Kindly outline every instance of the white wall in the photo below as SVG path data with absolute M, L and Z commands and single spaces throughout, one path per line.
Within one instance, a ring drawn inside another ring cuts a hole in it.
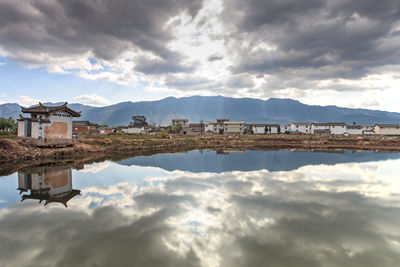
M 211 122 L 206 122 L 205 125 L 205 132 L 209 131 L 214 132 L 214 127 L 215 123 Z
M 376 125 L 374 129 L 375 133 L 375 134 L 388 135 L 400 135 L 400 125 L 397 127 L 381 127 L 377 125 Z
M 38 138 L 39 136 L 39 123 L 37 122 L 32 122 L 31 127 L 31 138 Z
M 72 137 L 72 115 L 64 111 L 60 112 L 57 112 L 53 114 L 51 114 L 49 118 L 51 123 L 56 122 L 66 122 L 68 125 L 68 138 L 71 139 Z M 62 115 L 63 116 L 58 116 L 58 115 Z
M 331 127 L 330 125 L 331 134 L 336 134 L 338 135 L 343 134 L 345 133 L 347 128 L 346 129 L 346 125 L 332 125 Z
M 306 134 L 310 133 L 309 125 L 297 125 L 293 123 L 290 126 L 290 131 L 297 131 L 303 133 L 308 133 Z
M 265 132 L 265 126 L 253 126 L 252 129 L 255 135 L 256 134 L 264 134 Z
M 361 135 L 363 132 L 362 128 L 358 129 L 352 128 L 348 129 L 350 128 L 346 128 L 346 133 L 350 134 L 351 135 Z
M 25 133 L 25 121 L 18 121 L 18 135 L 19 137 L 23 137 L 26 136 Z
M 265 127 L 266 125 L 262 126 L 253 126 L 253 130 L 254 134 L 263 134 L 267 133 L 265 131 Z M 271 128 L 271 132 L 268 131 L 267 134 L 277 134 L 278 132 L 278 127 L 274 126 L 267 126 Z M 281 132 L 285 132 L 283 131 L 282 130 L 282 126 L 281 128 Z
M 144 132 L 144 127 L 132 127 L 128 128 L 122 129 L 123 132 L 128 133 L 134 133 L 138 134 Z

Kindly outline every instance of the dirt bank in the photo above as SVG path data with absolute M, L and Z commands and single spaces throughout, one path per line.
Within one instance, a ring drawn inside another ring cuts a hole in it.
M 114 135 L 80 136 L 73 141 L 73 146 L 61 148 L 40 148 L 28 145 L 22 139 L 16 138 L 0 138 L 0 163 L 17 164 L 23 164 L 26 162 L 61 159 L 68 158 L 73 159 L 86 158 L 92 155 L 108 157 L 106 156 L 121 154 L 128 154 L 132 155 L 136 154 L 181 151 L 196 149 L 216 149 L 227 148 L 250 149 L 288 149 L 292 148 L 303 149 L 338 149 L 361 150 L 395 151 L 400 152 L 400 137 L 385 137 L 379 136 L 357 137 L 350 137 L 340 136 L 336 137 L 300 135 L 301 136 L 283 135 L 253 135 L 231 136 L 172 136 L 165 138 L 154 136 L 132 135 Z

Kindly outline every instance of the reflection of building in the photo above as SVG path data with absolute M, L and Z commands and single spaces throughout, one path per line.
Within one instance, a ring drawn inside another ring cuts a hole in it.
M 72 189 L 72 172 L 70 167 L 36 167 L 28 170 L 18 171 L 18 189 L 21 194 L 30 190 L 30 194 L 23 194 L 21 202 L 27 199 L 38 199 L 40 204 L 44 200 L 46 205 L 52 202 L 57 202 L 62 204 L 67 207 L 67 202 L 80 193 L 80 190 Z

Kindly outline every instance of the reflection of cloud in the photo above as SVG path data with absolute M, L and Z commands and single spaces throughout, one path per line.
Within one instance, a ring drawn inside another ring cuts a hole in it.
M 80 170 L 80 172 L 84 172 L 97 173 L 107 168 L 112 165 L 111 162 L 107 161 L 99 163 L 95 163 L 89 166 L 82 170 Z
M 14 206 L 4 209 L 0 215 L 0 258 L 4 259 L 1 264 L 10 265 L 16 260 L 26 259 L 25 265 L 45 266 L 60 265 L 77 265 L 118 266 L 122 265 L 155 266 L 263 266 L 267 264 L 274 266 L 396 266 L 400 259 L 400 222 L 399 182 L 396 176 L 399 160 L 379 162 L 308 166 L 289 172 L 269 172 L 265 170 L 248 172 L 200 173 L 176 172 L 162 177 L 152 176 L 146 178 L 147 184 L 139 186 L 134 180 L 105 187 L 90 187 L 82 190 L 82 198 L 71 200 L 70 209 L 51 208 L 51 216 L 42 216 L 50 210 L 40 206 L 24 205 Z
M 2 260 L 0 266 L 16 266 L 15 259 L 21 257 L 22 261 L 18 261 L 18 266 L 199 266 L 199 260 L 194 252 L 190 250 L 182 255 L 168 249 L 162 238 L 173 239 L 172 231 L 165 222 L 168 217 L 163 209 L 147 217 L 142 217 L 134 222 L 114 208 L 110 207 L 98 208 L 90 215 L 77 211 L 65 212 L 59 209 L 51 211 L 53 216 L 42 216 L 42 214 L 31 214 L 30 219 L 25 221 L 25 212 L 29 211 L 29 206 L 14 207 L 15 213 L 11 216 L 2 219 L 0 226 L 2 237 L 0 256 Z M 26 231 L 17 232 L 23 229 L 29 229 L 32 234 L 27 236 Z M 24 258 L 28 262 L 23 262 Z

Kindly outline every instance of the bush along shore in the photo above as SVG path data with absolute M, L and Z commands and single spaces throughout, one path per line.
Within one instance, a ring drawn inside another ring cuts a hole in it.
M 210 136 L 204 135 L 194 136 L 162 135 L 118 134 L 112 134 L 110 135 L 81 135 L 74 139 L 71 146 L 56 148 L 41 148 L 34 146 L 23 140 L 14 136 L 0 137 L 0 163 L 5 162 L 20 162 L 38 160 L 68 158 L 83 158 L 93 154 L 102 154 L 106 155 L 119 154 L 136 154 L 156 152 L 157 153 L 167 152 L 184 151 L 195 149 L 214 149 L 216 150 L 226 148 L 263 150 L 272 149 L 320 149 L 324 150 L 337 149 L 391 151 L 400 152 L 400 137 L 374 136 L 324 136 L 271 134 L 271 135 L 240 135 L 235 136 L 219 135 Z

